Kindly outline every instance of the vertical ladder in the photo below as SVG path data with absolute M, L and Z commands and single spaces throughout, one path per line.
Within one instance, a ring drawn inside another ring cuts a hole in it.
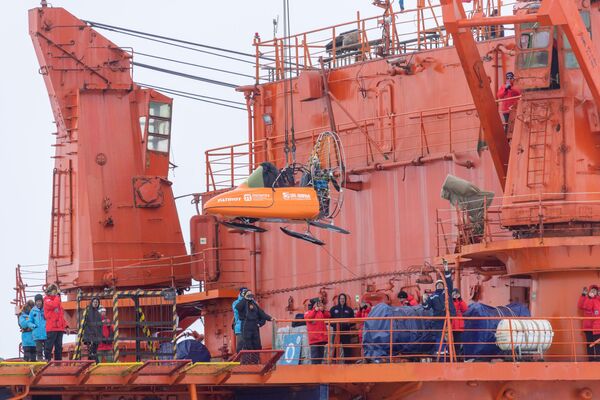
M 61 186 L 60 188 L 61 179 L 59 170 L 56 167 L 53 172 L 52 197 L 51 226 L 51 236 L 50 253 L 51 257 L 55 258 L 59 257 L 60 229 L 60 208 Z
M 548 102 L 542 102 L 538 103 L 531 103 L 529 110 L 529 119 L 528 124 L 524 124 L 528 127 L 528 148 L 527 171 L 527 186 L 531 188 L 538 187 L 546 185 L 546 159 L 549 146 L 549 133 L 547 128 L 550 111 L 550 107 Z

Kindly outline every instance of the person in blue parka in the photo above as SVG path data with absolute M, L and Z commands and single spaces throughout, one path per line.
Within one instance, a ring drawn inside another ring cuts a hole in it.
M 19 325 L 21 329 L 22 349 L 23 347 L 24 359 L 26 361 L 36 361 L 36 352 L 35 343 L 32 334 L 32 330 L 36 327 L 30 319 L 30 312 L 35 303 L 30 299 L 23 307 L 19 316 Z
M 46 322 L 43 309 L 43 297 L 40 293 L 35 296 L 35 303 L 29 315 L 29 319 L 35 326 L 32 332 L 33 339 L 35 343 L 36 353 L 36 357 L 39 362 L 49 357 L 44 357 L 45 343 L 47 337 L 46 330 Z
M 443 260 L 444 270 L 444 276 L 446 284 L 446 289 L 444 286 L 444 282 L 441 280 L 436 281 L 435 286 L 435 292 L 428 297 L 424 305 L 424 309 L 432 311 L 434 317 L 446 317 L 446 302 L 448 302 L 449 312 L 450 316 L 455 317 L 456 313 L 452 299 L 448 299 L 449 293 L 452 293 L 453 285 L 449 268 L 447 261 Z M 444 318 L 438 318 L 431 321 L 430 329 L 433 331 L 435 339 L 435 350 L 437 353 L 443 335 L 444 325 Z
M 233 327 L 236 338 L 236 353 L 243 349 L 242 321 L 240 320 L 238 311 L 235 306 L 242 300 L 244 299 L 245 294 L 248 289 L 245 287 L 241 287 L 239 291 L 239 296 L 232 304 L 233 313 L 234 317 Z

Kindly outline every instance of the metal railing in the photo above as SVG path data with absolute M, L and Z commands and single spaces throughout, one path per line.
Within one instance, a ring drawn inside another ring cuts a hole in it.
M 405 162 L 410 163 L 421 163 L 429 157 L 451 158 L 454 151 L 476 151 L 479 142 L 481 126 L 473 104 L 459 104 L 450 106 L 420 110 L 369 118 L 337 125 L 337 131 L 341 136 L 344 143 L 347 170 L 372 166 L 378 164 Z M 206 174 L 206 191 L 211 192 L 230 189 L 242 183 L 261 162 L 268 161 L 280 167 L 285 166 L 285 135 L 276 135 L 264 139 L 210 149 L 205 152 Z M 306 161 L 320 133 L 329 128 L 318 127 L 296 132 L 297 156 L 298 163 Z M 370 145 L 370 140 L 364 135 L 368 135 L 384 150 L 387 160 Z
M 363 19 L 358 11 L 355 20 L 282 38 L 275 38 L 263 41 L 259 36 L 255 36 L 256 60 L 255 70 L 256 82 L 265 81 L 276 81 L 284 78 L 289 71 L 296 76 L 303 70 L 318 67 L 321 57 L 329 68 L 335 68 L 369 60 L 430 49 L 451 46 L 452 42 L 443 25 L 441 6 L 430 0 L 418 0 L 415 8 L 394 13 L 395 2 L 379 0 L 373 3 L 383 10 L 382 15 Z M 480 17 L 493 14 L 497 10 L 496 17 L 510 12 L 510 6 L 515 2 L 499 0 L 475 0 L 470 4 L 464 3 L 469 17 Z M 498 33 L 486 27 L 475 27 L 473 31 L 474 36 L 480 41 L 497 37 Z
M 581 323 L 594 318 L 574 317 L 531 318 L 526 317 L 451 317 L 410 316 L 406 317 L 378 317 L 343 319 L 278 319 L 273 325 L 273 345 L 284 352 L 279 364 L 289 365 L 312 364 L 360 363 L 433 362 L 460 362 L 501 360 L 511 362 L 528 361 L 567 362 L 600 361 L 600 348 L 596 340 L 588 341 Z M 301 324 L 309 324 L 321 321 L 326 328 L 316 330 Z M 326 341 L 311 344 L 310 338 L 317 334 L 327 337 Z M 340 323 L 352 325 L 350 329 L 341 330 L 333 328 Z M 456 330 L 453 326 L 459 319 L 464 325 L 464 329 Z M 526 331 L 522 329 L 523 321 L 535 327 Z M 549 325 L 540 325 L 539 320 L 548 320 Z M 315 352 L 314 346 L 321 346 L 322 350 Z M 438 320 L 438 327 L 431 326 Z M 499 321 L 504 321 L 499 329 Z
M 475 202 L 463 202 L 452 208 L 436 210 L 436 243 L 438 256 L 461 251 L 462 246 L 480 243 L 485 244 L 504 240 L 538 238 L 541 243 L 545 237 L 562 236 L 586 236 L 593 235 L 594 228 L 600 221 L 600 193 L 591 192 L 587 193 L 541 193 L 534 195 L 523 195 L 500 197 L 495 197 L 491 205 L 487 205 L 487 199 Z

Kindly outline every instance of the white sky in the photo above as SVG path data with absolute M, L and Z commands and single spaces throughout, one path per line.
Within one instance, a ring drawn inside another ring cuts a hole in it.
M 43 79 L 38 73 L 39 66 L 28 34 L 27 9 L 39 6 L 38 0 L 8 0 L 3 3 L 3 22 L 0 26 L 0 35 L 4 40 L 3 60 L 0 64 L 0 107 L 4 128 L 0 150 L 0 170 L 3 176 L 0 193 L 0 253 L 1 257 L 0 284 L 0 319 L 5 325 L 0 343 L 0 358 L 16 357 L 20 335 L 11 301 L 14 297 L 15 276 L 14 271 L 17 264 L 37 264 L 47 262 L 50 219 L 52 157 L 55 126 Z M 79 18 L 251 53 L 254 33 L 259 32 L 264 40 L 272 37 L 272 19 L 280 14 L 279 36 L 283 33 L 282 0 L 184 1 L 124 0 L 56 0 L 52 5 L 63 7 Z M 172 135 L 171 160 L 179 166 L 171 177 L 175 195 L 204 191 L 204 151 L 211 148 L 246 141 L 246 112 L 175 97 Z M 291 0 L 291 27 L 293 33 L 355 20 L 357 10 L 365 17 L 379 15 L 381 10 L 371 5 L 371 0 Z M 138 51 L 253 75 L 253 66 L 195 52 L 186 51 L 111 32 L 99 31 L 121 47 L 132 47 Z M 134 76 L 136 81 L 217 97 L 243 101 L 242 96 L 234 90 L 139 69 L 135 69 Z M 253 83 L 249 79 L 138 57 L 138 61 L 224 81 L 242 84 Z M 189 219 L 195 211 L 188 198 L 177 202 L 182 229 L 188 241 Z M 416 0 L 405 0 L 407 8 L 415 7 Z

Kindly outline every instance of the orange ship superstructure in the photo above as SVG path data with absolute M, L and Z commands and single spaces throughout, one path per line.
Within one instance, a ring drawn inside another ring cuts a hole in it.
M 600 280 L 598 144 L 600 91 L 599 41 L 592 41 L 600 24 L 600 9 L 597 1 L 555 0 L 506 2 L 444 0 L 437 2 L 418 1 L 415 9 L 395 13 L 391 1 L 375 1 L 381 15 L 266 42 L 256 35 L 256 82 L 236 89 L 244 95 L 248 112 L 248 142 L 206 151 L 206 189 L 200 196 L 205 212 L 190 219 L 191 254 L 185 252 L 168 174 L 172 100 L 156 91 L 139 87 L 131 79 L 132 56 L 62 9 L 43 7 L 30 11 L 30 27 L 58 125 L 48 283 L 58 283 L 67 293 L 66 311 L 75 324 L 87 297 L 99 293 L 113 312 L 136 320 L 122 331 L 135 333 L 133 341 L 122 340 L 113 349 L 124 354 L 117 364 L 99 364 L 77 360 L 39 364 L 0 363 L 0 382 L 23 394 L 63 394 L 63 398 L 93 398 L 94 394 L 182 399 L 253 398 L 416 399 L 442 396 L 451 399 L 592 399 L 600 393 L 600 367 L 593 361 L 595 344 L 582 329 L 584 319 L 577 303 L 583 288 Z M 343 183 L 344 206 L 326 222 L 349 230 L 349 234 L 310 227 L 312 235 L 326 244 L 319 246 L 281 234 L 279 227 L 302 232 L 304 222 L 318 218 L 319 208 L 313 187 L 253 187 L 247 182 L 254 169 L 267 162 L 281 169 L 309 159 L 320 136 L 325 131 L 336 132 L 344 148 L 345 166 L 330 177 Z M 499 317 L 451 316 L 447 299 L 441 337 L 431 352 L 399 352 L 395 334 L 402 334 L 404 323 L 419 324 L 432 316 L 365 317 L 365 310 L 383 303 L 399 306 L 398 291 L 420 303 L 442 275 L 442 259 L 449 260 L 453 284 L 472 305 L 521 303 L 532 315 L 521 318 L 497 308 Z M 347 320 L 349 343 L 343 342 L 344 330 L 327 318 L 323 366 L 308 351 L 311 334 L 294 319 L 318 298 L 329 310 L 343 294 L 362 318 Z M 231 305 L 241 286 L 253 290 L 261 307 L 277 320 L 261 329 L 262 350 L 237 353 Z M 201 316 L 206 342 L 215 362 L 205 364 L 159 359 L 157 347 Z M 488 344 L 502 352 L 468 357 L 462 327 L 496 319 Z M 503 121 L 496 93 L 511 71 L 521 93 Z M 388 356 L 368 358 L 364 331 L 379 320 L 389 340 L 378 344 Z M 259 229 L 251 232 L 221 223 L 223 217 L 245 217 Z M 285 193 L 308 195 L 302 208 L 284 205 Z M 410 33 L 406 22 L 415 20 L 418 30 Z M 126 355 L 135 346 L 136 363 Z M 271 213 L 277 200 L 278 219 Z M 178 293 L 175 301 L 165 293 Z M 167 339 L 152 341 L 160 333 Z

